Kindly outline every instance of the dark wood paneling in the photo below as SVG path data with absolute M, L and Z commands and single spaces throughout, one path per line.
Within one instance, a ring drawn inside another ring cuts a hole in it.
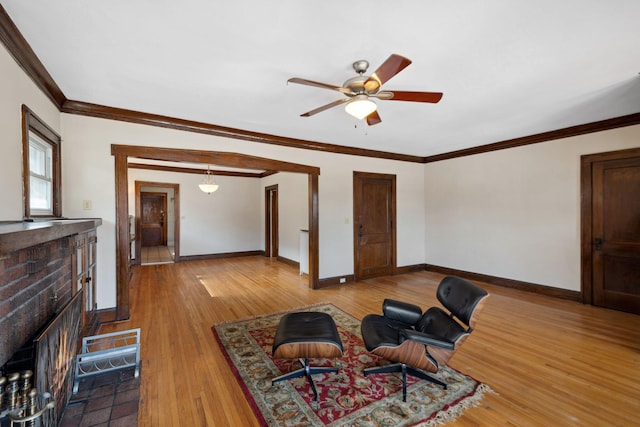
M 581 301 L 582 296 L 580 292 L 563 289 L 516 280 L 476 273 L 434 265 L 426 264 L 425 270 L 448 275 L 458 276 L 469 280 L 473 280 L 491 284 L 503 287 L 516 289 L 520 290 L 572 301 Z

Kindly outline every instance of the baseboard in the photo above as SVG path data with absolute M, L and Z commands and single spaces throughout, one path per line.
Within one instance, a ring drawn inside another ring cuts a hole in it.
M 443 274 L 458 276 L 469 280 L 473 280 L 503 287 L 510 288 L 552 297 L 579 302 L 583 302 L 581 292 L 563 289 L 510 279 L 493 276 L 433 265 L 425 264 L 424 270 Z
M 425 264 L 415 264 L 417 265 L 413 265 L 398 267 L 396 267 L 394 275 L 395 274 L 404 274 L 416 272 L 425 271 L 427 265 Z
M 318 289 L 320 289 L 335 286 L 344 284 L 354 282 L 355 279 L 353 274 L 345 275 L 328 278 L 320 279 L 318 285 Z
M 178 260 L 180 262 L 184 261 L 207 260 L 221 259 L 226 258 L 243 257 L 250 256 L 263 255 L 265 251 L 259 250 L 251 251 L 233 252 L 214 254 L 196 255 L 184 256 L 180 256 Z
M 116 321 L 117 315 L 117 311 L 115 307 L 113 308 L 101 309 L 96 311 L 97 318 L 99 323 L 99 325 Z
M 278 261 L 288 265 L 294 267 L 298 269 L 300 268 L 300 266 L 299 262 L 292 260 L 289 259 L 281 256 L 277 256 L 277 259 Z

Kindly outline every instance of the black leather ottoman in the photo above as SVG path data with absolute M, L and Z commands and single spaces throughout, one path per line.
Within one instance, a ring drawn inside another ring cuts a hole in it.
M 344 351 L 334 320 L 327 313 L 313 312 L 297 312 L 284 315 L 280 321 L 273 343 L 272 352 L 274 358 L 298 358 L 302 365 L 301 369 L 282 375 L 272 379 L 272 385 L 277 382 L 303 376 L 307 377 L 314 394 L 314 399 L 318 401 L 318 395 L 311 375 L 320 373 L 337 372 L 338 368 L 328 367 L 310 367 L 309 358 L 329 358 L 340 357 Z

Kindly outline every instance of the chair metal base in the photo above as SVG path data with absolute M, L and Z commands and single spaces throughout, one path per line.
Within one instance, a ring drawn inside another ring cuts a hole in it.
M 446 390 L 448 385 L 438 379 L 431 376 L 423 371 L 403 363 L 396 363 L 377 367 L 367 368 L 363 371 L 365 376 L 378 373 L 389 373 L 402 372 L 403 398 L 403 402 L 406 402 L 406 375 L 409 374 L 415 377 L 432 382 L 441 386 Z
M 282 375 L 272 379 L 272 385 L 277 382 L 305 376 L 307 377 L 312 389 L 314 396 L 314 400 L 318 402 L 318 394 L 313 380 L 311 375 L 315 374 L 337 372 L 339 368 L 329 367 L 313 367 L 309 365 L 309 358 L 302 359 L 302 357 L 299 361 L 303 367 L 300 369 Z

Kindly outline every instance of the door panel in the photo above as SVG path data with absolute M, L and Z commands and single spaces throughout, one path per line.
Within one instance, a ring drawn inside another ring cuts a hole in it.
M 593 164 L 593 226 L 592 230 L 593 236 L 593 304 L 596 305 L 640 314 L 640 157 L 631 157 L 597 162 Z
M 142 216 L 141 219 L 142 246 L 159 246 L 166 245 L 165 217 L 166 207 L 166 194 L 162 193 L 141 193 Z
M 270 257 L 279 257 L 279 249 L 278 206 L 278 185 L 274 185 L 265 188 L 265 256 Z
M 395 266 L 395 176 L 354 172 L 354 272 L 356 280 L 393 274 Z

